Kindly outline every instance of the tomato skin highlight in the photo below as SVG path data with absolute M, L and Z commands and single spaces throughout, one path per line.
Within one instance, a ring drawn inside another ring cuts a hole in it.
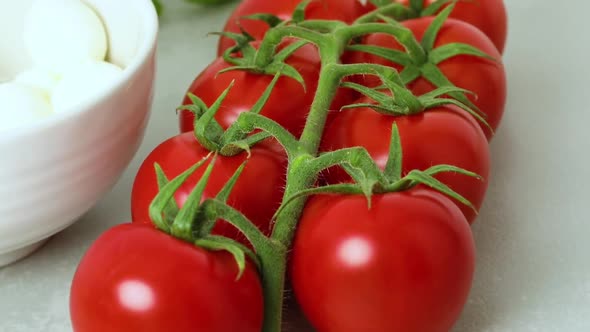
M 261 40 L 269 29 L 268 25 L 261 21 L 242 19 L 242 17 L 254 14 L 261 13 L 273 14 L 284 20 L 290 20 L 294 11 L 296 6 L 300 4 L 301 0 L 278 0 L 274 1 L 264 0 L 245 0 L 240 3 L 228 19 L 223 30 L 225 32 L 241 33 L 240 26 L 244 29 L 257 40 Z M 306 9 L 305 14 L 306 19 L 319 19 L 338 20 L 351 23 L 368 10 L 357 0 L 313 0 Z M 228 38 L 222 37 L 219 42 L 218 49 L 218 55 L 221 55 L 227 49 L 234 46 L 235 42 Z
M 294 79 L 284 76 L 279 79 L 261 113 L 263 115 L 277 122 L 298 138 L 304 127 L 317 87 L 321 65 L 319 54 L 315 46 L 311 45 L 305 45 L 296 51 L 286 60 L 286 64 L 291 65 L 302 75 L 306 88 Z M 273 79 L 272 75 L 257 74 L 241 70 L 221 73 L 218 72 L 233 66 L 221 58 L 217 58 L 202 72 L 197 76 L 187 91 L 201 98 L 207 106 L 211 106 L 228 86 L 234 81 L 234 85 L 228 94 L 215 118 L 225 130 L 233 124 L 241 113 L 249 111 L 262 95 Z M 355 94 L 348 89 L 340 89 L 333 102 L 332 107 L 338 109 L 356 98 Z M 180 132 L 187 132 L 194 130 L 194 116 L 191 112 L 184 110 L 179 113 Z M 279 50 L 292 43 L 294 39 L 289 39 L 279 45 Z M 185 96 L 183 105 L 191 104 L 189 97 Z M 259 43 L 253 43 L 253 47 L 258 47 Z
M 442 173 L 434 176 L 439 180 L 467 199 L 479 210 L 484 200 L 487 190 L 490 173 L 490 154 L 487 140 L 476 120 L 466 112 L 451 105 L 432 109 L 415 115 L 401 116 L 383 115 L 369 108 L 362 108 L 332 113 L 323 137 L 321 151 L 328 151 L 357 146 L 365 147 L 380 168 L 384 169 L 388 158 L 392 126 L 395 121 L 399 131 L 402 147 L 402 171 L 404 175 L 415 169 L 425 170 L 435 165 L 452 165 L 475 173 L 481 176 L 482 180 L 464 175 L 453 173 Z M 350 177 L 340 168 L 332 168 L 323 175 L 326 181 L 332 184 L 350 181 Z M 453 200 L 464 214 L 470 224 L 476 220 L 476 211 L 458 201 Z M 358 103 L 371 103 L 369 98 L 361 98 Z
M 248 261 L 242 277 L 236 281 L 238 267 L 233 257 L 227 251 L 211 252 L 174 238 L 151 227 L 141 224 L 124 224 L 115 227 L 106 232 L 92 245 L 83 258 L 74 276 L 70 297 L 70 313 L 74 332 L 136 331 L 149 332 L 173 331 L 178 332 L 192 332 L 196 331 L 219 332 L 235 331 L 246 332 L 259 332 L 262 326 L 263 310 L 262 288 L 255 267 Z
M 287 162 L 286 155 L 273 141 L 264 141 L 251 149 L 251 155 L 228 200 L 228 204 L 240 211 L 265 233 L 270 233 L 269 223 L 274 213 L 280 205 L 285 185 L 285 175 Z M 133 186 L 131 200 L 132 222 L 152 224 L 149 214 L 149 206 L 158 192 L 157 180 L 154 166 L 156 162 L 161 166 L 168 179 L 176 177 L 207 156 L 210 152 L 201 146 L 191 132 L 172 137 L 161 144 L 150 153 L 141 166 L 136 176 Z M 241 165 L 248 158 L 245 152 L 232 157 L 218 156 L 203 195 L 203 199 L 214 198 Z M 189 195 L 209 164 L 208 160 L 181 186 L 174 196 L 179 208 L 182 207 Z M 219 221 L 213 230 L 214 234 L 227 236 L 247 244 L 244 236 L 230 224 L 224 221 Z M 251 194 L 254 187 L 256 191 L 256 195 Z
M 472 235 L 468 224 L 458 208 L 444 195 L 418 187 L 409 191 L 374 196 L 370 211 L 365 197 L 333 195 L 310 198 L 305 208 L 294 243 L 291 269 L 294 292 L 306 316 L 318 332 L 352 332 L 413 331 L 448 332 L 457 320 L 466 302 L 473 278 L 475 251 Z
M 489 39 L 479 30 L 467 23 L 452 19 L 448 19 L 443 25 L 435 43 L 435 48 L 444 45 L 452 43 L 465 43 L 477 48 L 494 58 L 496 62 L 474 56 L 462 55 L 456 56 L 439 63 L 438 67 L 453 84 L 474 93 L 466 95 L 481 111 L 487 115 L 486 120 L 491 127 L 495 131 L 500 124 L 505 109 L 507 90 L 506 75 L 501 56 Z M 374 63 L 392 66 L 401 71 L 402 67 L 380 57 L 366 53 L 352 52 L 345 55 L 345 61 L 351 63 Z M 363 44 L 380 46 L 403 51 L 404 49 L 393 37 L 383 34 L 373 34 L 365 37 Z M 410 29 L 419 41 L 433 20 L 432 16 L 418 19 L 405 21 L 401 24 Z M 421 77 L 407 85 L 414 94 L 419 95 L 432 91 L 437 87 Z M 368 76 L 355 78 L 359 83 L 371 86 L 376 86 L 380 83 L 376 77 Z M 494 135 L 484 124 L 480 124 L 489 141 Z

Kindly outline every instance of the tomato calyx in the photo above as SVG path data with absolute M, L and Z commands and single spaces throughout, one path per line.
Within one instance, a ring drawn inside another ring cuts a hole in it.
M 457 0 L 447 1 L 442 0 L 434 3 L 427 8 L 439 10 L 445 5 L 450 4 L 437 15 L 425 33 L 419 44 L 420 52 L 415 52 L 416 45 L 415 40 L 404 39 L 394 36 L 399 43 L 406 49 L 406 53 L 385 47 L 370 45 L 356 44 L 350 45 L 346 48 L 351 51 L 363 52 L 375 55 L 404 67 L 400 74 L 404 83 L 408 84 L 422 77 L 437 87 L 455 86 L 436 65 L 450 58 L 461 55 L 467 55 L 486 59 L 493 62 L 498 62 L 493 57 L 470 45 L 462 43 L 451 43 L 434 48 L 435 42 L 442 27 L 454 9 Z M 473 109 L 477 110 L 476 106 L 468 99 L 464 92 L 458 91 L 449 92 L 450 96 Z M 396 26 L 400 23 L 393 18 L 379 15 L 373 18 L 379 18 Z M 416 6 L 423 6 L 423 1 L 411 1 L 411 7 Z M 425 16 L 431 16 L 429 10 Z M 386 6 L 376 10 L 383 10 Z
M 353 180 L 353 183 L 345 183 L 329 185 L 302 190 L 287 198 L 274 215 L 278 218 L 285 208 L 296 199 L 312 195 L 325 194 L 365 195 L 370 209 L 373 195 L 378 194 L 407 191 L 419 185 L 423 185 L 459 201 L 472 209 L 477 213 L 476 209 L 471 202 L 440 181 L 435 178 L 436 174 L 451 172 L 475 178 L 482 180 L 480 175 L 452 165 L 435 165 L 423 171 L 415 169 L 403 176 L 402 169 L 402 145 L 397 125 L 393 122 L 388 160 L 383 171 L 378 167 L 376 163 L 364 148 L 348 148 L 325 153 L 314 160 L 313 169 L 321 171 L 334 166 L 341 166 Z
M 391 17 L 397 21 L 402 21 L 421 17 L 432 16 L 439 12 L 445 5 L 457 2 L 459 0 L 438 0 L 433 2 L 426 6 L 425 5 L 424 0 L 409 0 L 409 5 L 407 6 L 400 3 L 395 0 L 370 0 L 368 1 L 378 9 L 367 14 L 357 20 L 357 22 L 363 22 L 372 21 L 381 16 Z
M 417 97 L 401 83 L 398 75 L 392 75 L 392 72 L 385 71 L 381 71 L 376 73 L 382 82 L 382 85 L 374 88 L 370 88 L 353 82 L 345 82 L 341 86 L 352 89 L 373 100 L 375 103 L 358 103 L 344 106 L 341 110 L 367 107 L 372 109 L 379 113 L 386 115 L 398 116 L 418 114 L 433 108 L 448 105 L 454 105 L 467 112 L 488 128 L 492 133 L 493 130 L 485 118 L 486 114 L 463 103 L 455 99 L 444 97 L 456 93 L 472 94 L 472 92 L 455 86 L 443 86 Z
M 234 40 L 236 44 L 235 46 L 226 50 L 222 56 L 225 62 L 234 65 L 217 73 L 219 74 L 231 71 L 245 71 L 258 74 L 271 75 L 275 75 L 279 73 L 295 80 L 302 85 L 305 90 L 306 87 L 304 79 L 297 69 L 285 62 L 289 57 L 299 49 L 307 44 L 307 42 L 299 41 L 290 44 L 278 51 L 273 50 L 271 61 L 262 65 L 256 62 L 257 49 L 251 43 L 256 40 L 242 28 L 242 34 L 223 32 L 218 34 Z M 268 14 L 260 14 L 254 16 L 266 17 Z M 280 27 L 283 23 L 275 25 Z
M 234 226 L 245 235 L 255 248 L 267 238 L 248 219 L 235 209 L 226 204 L 227 199 L 244 168 L 247 160 L 240 166 L 220 191 L 214 199 L 209 199 L 202 203 L 203 194 L 214 166 L 217 155 L 211 152 L 210 154 L 170 181 L 167 178 L 159 164 L 154 165 L 160 190 L 152 202 L 149 209 L 150 217 L 158 229 L 174 237 L 212 251 L 226 250 L 234 257 L 239 269 L 237 278 L 240 278 L 245 269 L 247 256 L 260 270 L 260 261 L 257 255 L 248 248 L 232 239 L 211 234 L 212 229 L 220 218 L 219 214 L 213 213 L 206 207 L 213 203 L 206 203 L 211 200 L 242 218 L 222 218 Z M 195 171 L 203 166 L 206 162 L 210 162 L 203 175 L 189 195 L 185 204 L 179 209 L 174 199 L 174 194 Z
M 233 156 L 245 151 L 250 155 L 250 148 L 262 141 L 270 137 L 274 134 L 280 142 L 283 140 L 293 139 L 291 134 L 275 122 L 259 114 L 270 97 L 270 95 L 282 73 L 278 72 L 256 103 L 249 111 L 241 114 L 236 122 L 225 131 L 214 117 L 222 106 L 223 102 L 234 85 L 233 80 L 230 84 L 227 89 L 223 91 L 216 101 L 209 107 L 198 97 L 190 92 L 188 95 L 192 104 L 180 106 L 178 110 L 184 110 L 192 112 L 195 118 L 194 129 L 195 136 L 201 145 L 210 151 L 217 152 L 224 156 Z M 255 129 L 253 125 L 249 126 L 244 120 L 249 118 L 262 119 L 257 122 L 263 122 L 262 128 L 266 131 L 250 134 Z

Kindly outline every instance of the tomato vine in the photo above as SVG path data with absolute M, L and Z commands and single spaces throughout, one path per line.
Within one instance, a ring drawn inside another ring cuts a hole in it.
M 248 45 L 251 40 L 247 35 L 224 34 L 237 40 L 237 46 L 225 52 L 224 58 L 235 66 L 226 70 L 245 70 L 275 76 L 273 80 L 256 105 L 248 112 L 241 113 L 235 123 L 224 131 L 214 118 L 231 86 L 219 98 L 211 107 L 207 107 L 197 96 L 190 95 L 192 104 L 181 107 L 195 114 L 194 134 L 202 145 L 218 154 L 231 156 L 246 150 L 264 139 L 273 138 L 285 149 L 289 160 L 283 203 L 275 216 L 276 220 L 270 237 L 265 237 L 242 213 L 224 203 L 240 169 L 215 199 L 209 199 L 201 203 L 201 196 L 213 163 L 212 162 L 181 210 L 170 206 L 173 193 L 204 161 L 199 163 L 168 183 L 160 169 L 156 168 L 163 187 L 151 206 L 150 214 L 158 228 L 177 237 L 212 250 L 226 250 L 233 254 L 240 267 L 244 267 L 245 252 L 259 267 L 263 284 L 265 304 L 264 332 L 279 332 L 281 328 L 287 256 L 307 197 L 312 194 L 333 193 L 361 194 L 367 196 L 369 206 L 372 194 L 400 191 L 422 184 L 441 192 L 469 206 L 470 202 L 436 179 L 434 175 L 443 172 L 454 172 L 474 177 L 479 175 L 450 165 L 437 165 L 425 171 L 414 170 L 402 178 L 401 169 L 401 147 L 395 124 L 392 131 L 389 160 L 384 171 L 380 170 L 364 148 L 350 148 L 319 154 L 319 148 L 331 103 L 341 86 L 359 91 L 377 101 L 372 107 L 395 114 L 411 114 L 425 111 L 430 107 L 451 104 L 461 107 L 484 124 L 484 119 L 463 96 L 467 91 L 455 87 L 447 81 L 441 81 L 438 90 L 417 99 L 404 85 L 416 76 L 416 66 L 459 54 L 486 56 L 474 48 L 456 44 L 436 53 L 430 52 L 436 33 L 453 8 L 452 4 L 440 13 L 422 43 L 418 42 L 411 31 L 383 15 L 409 15 L 410 11 L 417 11 L 419 2 L 413 1 L 410 8 L 402 9 L 399 4 L 385 5 L 349 24 L 337 21 L 303 19 L 305 7 L 311 1 L 304 1 L 296 9 L 292 21 L 275 23 L 262 40 L 257 50 Z M 315 96 L 301 136 L 297 138 L 273 120 L 259 115 L 279 77 L 284 75 L 303 83 L 295 69 L 283 63 L 289 54 L 307 43 L 315 44 L 320 54 L 321 67 Z M 405 47 L 406 53 L 390 51 L 387 55 L 410 68 L 400 74 L 392 67 L 367 63 L 343 64 L 340 59 L 348 49 L 373 53 L 380 53 L 376 48 L 350 46 L 358 38 L 375 33 L 384 33 L 392 36 Z M 246 236 L 254 249 L 254 253 L 232 240 L 211 236 L 210 232 L 216 220 L 221 218 L 232 224 Z M 342 166 L 356 182 L 349 184 L 339 184 L 322 187 L 314 187 L 320 171 L 336 165 Z M 375 89 L 344 81 L 347 77 L 361 74 L 376 76 L 391 93 L 385 94 Z M 277 53 L 278 46 L 286 38 L 294 38 L 302 40 Z M 165 215 L 175 216 L 170 222 L 166 222 Z M 456 99 L 441 98 L 449 94 Z M 441 1 L 441 6 L 450 1 Z

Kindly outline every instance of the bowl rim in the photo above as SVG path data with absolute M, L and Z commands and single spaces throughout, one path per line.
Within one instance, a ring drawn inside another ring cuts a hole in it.
M 150 57 L 152 52 L 156 48 L 159 26 L 159 21 L 156 9 L 151 0 L 132 0 L 137 4 L 136 9 L 140 10 L 143 36 L 137 49 L 137 53 L 132 58 L 129 64 L 124 68 L 122 76 L 113 84 L 80 103 L 74 106 L 76 110 L 67 111 L 59 113 L 53 114 L 42 120 L 27 125 L 11 127 L 0 131 L 0 143 L 20 138 L 24 136 L 55 127 L 71 118 L 76 117 L 83 113 L 90 112 L 94 106 L 102 101 L 107 100 L 120 90 L 135 76 Z

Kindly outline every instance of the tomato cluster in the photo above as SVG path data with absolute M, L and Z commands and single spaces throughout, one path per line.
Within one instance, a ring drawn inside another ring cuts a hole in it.
M 97 239 L 81 261 L 72 284 L 70 302 L 73 331 L 279 332 L 284 287 L 291 287 L 306 318 L 319 332 L 387 331 L 448 332 L 459 318 L 470 291 L 475 265 L 475 246 L 470 227 L 485 198 L 490 174 L 489 143 L 501 121 L 506 97 L 506 77 L 501 57 L 506 37 L 506 12 L 502 0 L 446 1 L 404 1 L 312 0 L 304 7 L 299 0 L 244 0 L 230 16 L 219 44 L 219 55 L 191 84 L 179 110 L 180 133 L 158 145 L 145 160 L 136 175 L 131 198 L 132 223 L 116 226 Z

